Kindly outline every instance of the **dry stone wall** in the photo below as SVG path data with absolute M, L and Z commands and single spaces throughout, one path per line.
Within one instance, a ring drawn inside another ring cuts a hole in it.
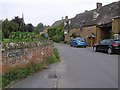
M 0 63 L 0 68 L 1 68 L 0 70 L 1 74 L 2 74 L 10 70 L 10 68 L 17 67 L 23 67 L 30 64 L 39 63 L 44 60 L 52 54 L 53 50 L 53 42 L 51 41 L 44 41 L 44 42 L 28 43 L 14 43 L 4 44 L 4 45 L 2 49 L 2 63 Z

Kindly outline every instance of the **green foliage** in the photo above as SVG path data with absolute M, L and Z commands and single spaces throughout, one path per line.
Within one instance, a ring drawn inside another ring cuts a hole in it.
M 3 76 L 2 74 L 2 87 L 4 88 L 8 85 L 13 81 L 14 81 L 18 80 L 23 79 L 35 73 L 36 72 L 40 71 L 41 70 L 48 64 L 50 64 L 55 63 L 59 61 L 59 54 L 57 49 L 53 49 L 53 54 L 45 60 L 44 60 L 41 62 L 36 64 L 32 64 L 27 66 L 23 68 L 22 66 L 22 68 L 18 67 L 12 68 L 14 69 L 9 70 L 9 72 L 4 74 Z
M 26 30 L 25 31 L 29 32 L 33 32 L 33 28 L 34 28 L 32 24 L 31 23 L 26 25 Z
M 35 38 L 35 34 L 34 33 L 26 32 L 11 32 L 10 39 L 12 41 L 33 41 Z
M 25 24 L 21 18 L 17 17 L 14 17 L 16 18 L 10 21 L 8 19 L 1 21 L 2 23 L 2 29 L 3 37 L 5 38 L 9 38 L 11 32 L 19 32 L 17 31 L 22 32 L 33 32 L 33 28 L 34 28 L 32 24 L 30 23 L 26 25 Z
M 8 21 L 7 19 L 3 21 L 2 24 L 2 31 L 3 35 L 5 38 L 9 38 L 11 32 L 15 32 L 18 31 L 19 25 L 17 23 L 10 21 Z
M 2 42 L 2 30 L 0 28 L 0 42 Z
M 48 33 L 50 38 L 55 42 L 59 42 L 63 40 L 63 34 L 64 36 L 63 31 L 63 27 L 61 26 L 56 26 L 58 27 L 49 28 Z
M 39 34 L 36 34 L 32 32 L 11 32 L 10 35 L 10 37 L 2 40 L 4 41 L 2 42 L 35 42 L 46 39 L 46 37 Z
M 51 63 L 49 64 L 54 63 L 57 61 L 57 57 L 56 59 L 55 55 L 52 55 L 52 56 L 48 58 L 48 63 Z
M 53 50 L 54 54 L 57 59 L 61 59 L 60 58 L 59 54 L 58 49 L 54 48 Z
M 58 50 L 55 48 L 53 49 L 53 53 L 48 59 L 48 63 L 50 64 L 54 63 L 59 62 L 60 58 Z
M 23 79 L 30 75 L 31 75 L 37 71 L 42 70 L 42 69 L 44 66 L 44 64 L 43 63 L 40 63 L 36 64 L 32 64 L 26 67 L 22 68 L 17 67 L 17 68 L 12 69 L 7 73 L 2 76 L 2 87 L 4 87 L 8 85 L 13 81 Z
M 61 35 L 56 35 L 52 37 L 52 39 L 54 42 L 58 42 L 62 41 L 63 36 Z
M 33 32 L 37 34 L 38 34 L 44 30 L 44 29 L 48 27 L 48 26 L 42 24 L 44 23 L 40 23 L 36 26 L 38 27 L 34 27 L 31 23 L 28 23 L 27 26 L 24 22 L 24 19 L 23 18 L 19 18 L 18 16 L 16 17 L 15 18 L 11 20 L 5 19 L 7 20 L 0 20 L 0 24 L 1 28 L 0 28 L 2 31 L 2 37 L 5 38 L 9 38 L 10 37 L 10 33 L 13 32 Z
M 5 43 L 9 43 L 10 41 L 10 39 L 8 38 L 4 38 L 2 41 Z
M 46 27 L 43 23 L 39 23 L 34 29 L 34 32 L 38 34 L 38 33 L 43 32 L 43 31 L 47 26 Z
M 2 89 L 2 75 L 0 75 L 0 90 Z

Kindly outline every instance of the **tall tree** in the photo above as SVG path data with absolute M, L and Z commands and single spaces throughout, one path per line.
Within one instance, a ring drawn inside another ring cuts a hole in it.
M 19 31 L 23 31 L 23 28 L 25 24 L 23 18 L 19 18 L 17 15 L 14 19 L 11 20 L 19 25 Z
M 37 33 L 39 33 L 43 31 L 45 27 L 43 23 L 39 23 L 35 28 L 34 31 Z
M 33 32 L 33 28 L 34 28 L 32 24 L 30 22 L 28 25 L 27 23 L 26 30 L 26 31 L 31 32 Z
M 7 19 L 3 21 L 2 24 L 2 31 L 5 38 L 8 38 L 9 37 L 11 32 L 15 32 L 18 31 L 19 25 L 16 23 L 12 21 L 10 21 Z

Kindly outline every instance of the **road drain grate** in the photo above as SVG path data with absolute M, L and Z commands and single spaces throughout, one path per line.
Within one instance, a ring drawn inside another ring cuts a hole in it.
M 53 74 L 49 74 L 48 77 L 48 78 L 55 79 L 53 78 L 58 78 L 58 75 L 55 71 Z
M 49 74 L 51 75 L 47 75 L 49 76 L 47 77 L 52 79 L 53 78 L 57 78 L 57 75 L 53 74 Z

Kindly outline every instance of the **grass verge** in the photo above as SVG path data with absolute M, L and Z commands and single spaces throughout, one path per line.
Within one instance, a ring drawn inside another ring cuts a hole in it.
M 57 49 L 55 47 L 53 50 L 53 54 L 45 60 L 44 59 L 41 63 L 33 64 L 29 65 L 23 68 L 17 67 L 16 67 L 12 69 L 8 72 L 3 75 L 2 76 L 2 87 L 3 89 L 11 83 L 11 82 L 26 78 L 27 77 L 39 71 L 40 71 L 47 65 L 59 62 L 60 60 L 59 54 Z

